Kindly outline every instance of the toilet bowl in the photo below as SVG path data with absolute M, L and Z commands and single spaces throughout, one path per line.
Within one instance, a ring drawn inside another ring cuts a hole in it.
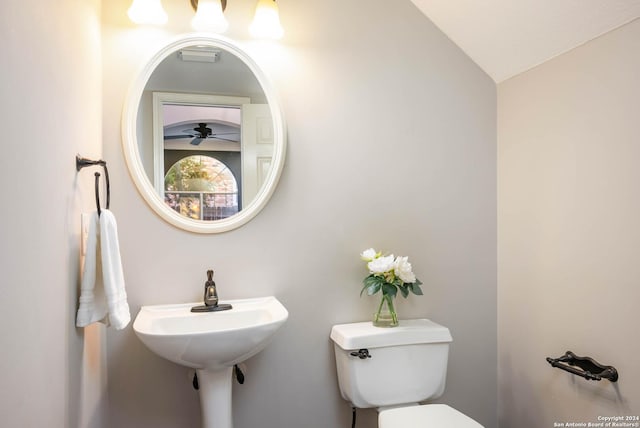
M 445 404 L 430 404 L 410 407 L 403 407 L 379 411 L 378 428 L 483 428 L 480 424 L 469 417 Z
M 401 320 L 399 326 L 392 328 L 374 327 L 371 322 L 343 324 L 333 326 L 330 336 L 334 343 L 338 381 L 342 397 L 357 408 L 376 408 L 379 412 L 379 428 L 425 428 L 429 427 L 446 428 L 483 428 L 476 421 L 447 405 L 437 404 L 417 405 L 422 401 L 436 399 L 444 393 L 449 345 L 452 340 L 449 330 L 445 327 L 426 319 L 410 320 Z

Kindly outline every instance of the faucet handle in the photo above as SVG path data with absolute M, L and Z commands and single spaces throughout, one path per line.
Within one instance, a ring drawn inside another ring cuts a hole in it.
M 218 299 L 215 281 L 213 281 L 213 277 L 214 271 L 209 269 L 207 272 L 208 279 L 205 284 L 204 295 L 204 302 L 206 306 L 218 306 Z

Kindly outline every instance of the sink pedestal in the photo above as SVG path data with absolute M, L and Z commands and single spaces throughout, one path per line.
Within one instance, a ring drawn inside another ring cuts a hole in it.
M 202 428 L 232 428 L 232 372 L 233 368 L 231 367 L 215 371 L 200 369 L 196 370 L 198 378 L 199 391 L 201 407 L 202 423 Z

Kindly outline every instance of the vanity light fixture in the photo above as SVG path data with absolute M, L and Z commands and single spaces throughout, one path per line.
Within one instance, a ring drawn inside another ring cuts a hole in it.
M 223 13 L 226 7 L 227 0 L 189 0 L 192 7 L 196 13 L 191 22 L 192 27 L 198 31 L 211 32 L 220 34 L 225 32 L 229 25 Z M 285 33 L 280 22 L 278 5 L 275 0 L 258 0 L 253 20 L 249 28 L 250 34 L 256 38 L 271 39 L 280 39 Z M 160 0 L 134 0 L 128 11 L 128 15 L 133 22 L 140 24 L 154 24 L 159 25 L 167 22 L 167 15 L 162 6 Z
M 226 6 L 226 1 L 219 0 L 191 0 L 191 5 L 195 8 L 196 13 L 191 22 L 193 28 L 198 31 L 208 31 L 216 33 L 224 33 L 228 27 L 228 23 L 224 16 L 223 11 Z
M 223 12 L 226 7 L 227 0 L 189 0 L 192 6 L 196 12 L 196 16 L 193 18 L 192 25 L 194 29 L 204 31 L 211 31 L 217 33 L 222 33 L 227 30 L 228 24 L 224 17 Z M 250 34 L 257 38 L 279 39 L 283 36 L 284 32 L 279 19 L 279 12 L 276 0 L 258 0 L 255 12 L 254 18 L 249 28 Z
M 249 28 L 250 34 L 256 38 L 279 39 L 283 36 L 284 32 L 279 19 L 279 12 L 276 0 L 258 0 L 254 18 Z
M 132 22 L 139 24 L 144 24 L 161 25 L 166 23 L 168 19 L 167 14 L 163 8 L 160 0 L 134 0 L 127 13 Z

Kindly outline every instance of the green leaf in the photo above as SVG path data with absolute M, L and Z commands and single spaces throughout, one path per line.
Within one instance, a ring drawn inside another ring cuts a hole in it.
M 375 284 L 380 284 L 384 282 L 382 279 L 373 275 L 368 275 L 363 281 L 363 283 L 367 286 L 369 286 Z
M 401 287 L 400 290 L 401 294 L 402 292 L 402 297 L 406 298 L 409 297 L 409 288 L 407 287 Z
M 382 284 L 377 283 L 375 284 L 373 284 L 367 287 L 366 286 L 367 294 L 369 295 L 373 295 L 379 291 L 380 291 L 381 285 Z
M 368 295 L 372 295 L 378 292 L 384 283 L 383 279 L 380 278 L 373 275 L 369 275 L 363 280 L 364 286 L 360 293 L 361 297 L 365 289 Z
M 377 284 L 371 284 L 369 285 L 365 284 L 360 291 L 360 297 L 362 297 L 362 293 L 366 291 L 369 296 L 371 296 L 375 294 L 379 291 L 381 286 Z
M 387 295 L 389 295 L 395 297 L 397 293 L 397 287 L 391 284 L 387 283 L 383 283 L 382 288 L 383 293 Z
M 361 290 L 360 294 L 360 298 L 362 296 L 363 292 L 367 289 L 367 285 L 365 284 Z
M 421 282 L 417 281 L 414 283 L 410 284 L 411 291 L 416 295 L 423 295 L 423 293 L 420 287 Z
M 406 300 L 407 297 L 409 297 L 409 293 L 411 290 L 410 284 L 404 284 L 404 287 L 402 287 L 402 294 Z

